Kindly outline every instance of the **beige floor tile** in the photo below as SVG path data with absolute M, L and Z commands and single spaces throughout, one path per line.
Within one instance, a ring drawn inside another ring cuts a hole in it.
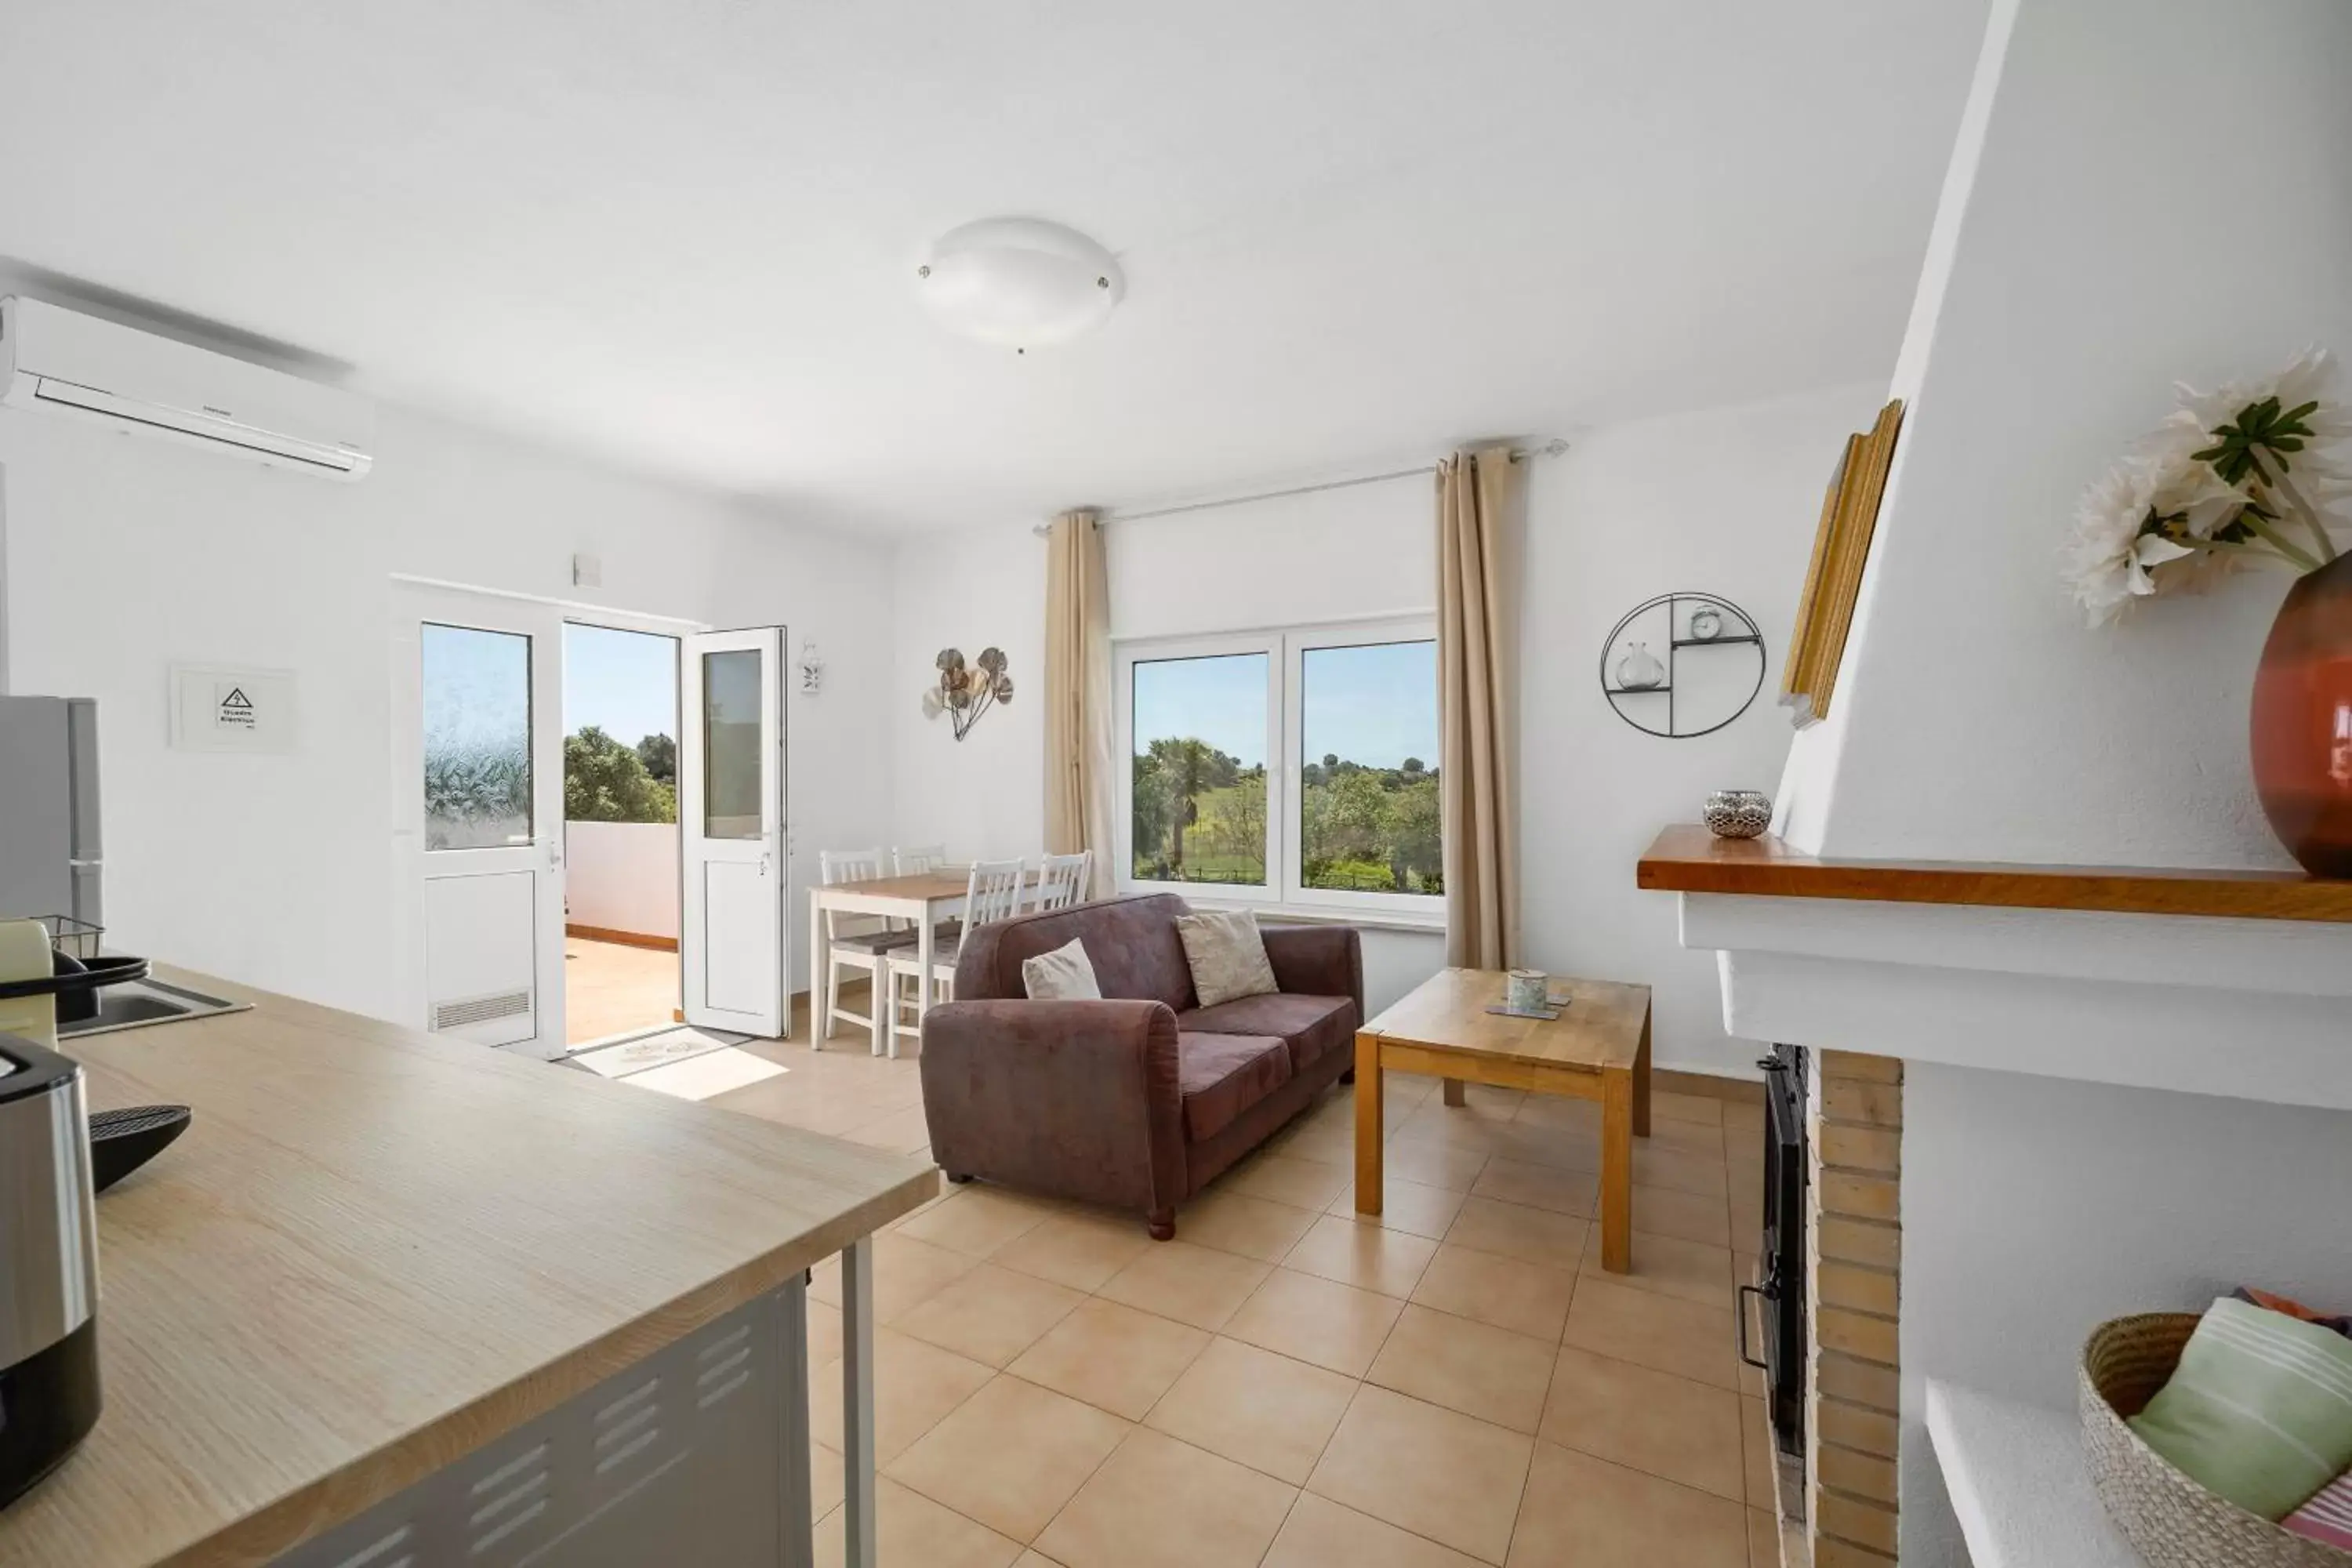
M 1097 1293 L 1106 1299 L 1212 1331 L 1220 1329 L 1272 1270 L 1271 1266 L 1232 1254 L 1176 1240 L 1154 1244 L 1102 1286 Z
M 877 1463 L 887 1463 L 989 1382 L 992 1374 L 988 1366 L 884 1327 L 876 1335 L 876 1441 Z M 843 1363 L 838 1355 L 814 1369 L 810 1381 L 810 1420 L 812 1436 L 818 1444 L 838 1451 L 843 1442 Z
M 1082 1292 L 984 1262 L 895 1321 L 894 1326 L 908 1334 L 999 1369 L 1006 1366 L 1087 1299 Z
M 919 1218 L 898 1228 L 902 1235 L 974 1258 L 985 1258 L 1052 1216 L 1052 1209 L 1042 1201 L 974 1183 L 964 1185 L 948 1200 L 932 1207 Z
M 843 1342 L 843 1319 L 838 1307 L 813 1300 L 808 1306 L 807 1329 L 807 1354 L 810 1366 L 820 1366 L 841 1356 Z
M 1602 1125 L 1602 1107 L 1598 1101 L 1553 1094 L 1531 1094 L 1521 1105 L 1513 1121 L 1523 1126 L 1578 1131 L 1599 1137 Z
M 1760 1173 L 1763 1168 L 1764 1134 L 1759 1131 L 1753 1131 L 1727 1125 L 1723 1131 L 1724 1150 L 1727 1166 L 1739 1170 Z
M 1357 1208 L 1353 1184 L 1333 1200 L 1327 1212 L 1435 1240 L 1443 1237 L 1465 1202 L 1465 1192 L 1429 1186 L 1388 1174 L 1382 1187 L 1382 1214 L 1376 1215 L 1362 1215 Z
M 1309 1493 L 1300 1495 L 1262 1568 L 1476 1568 L 1476 1561 L 1367 1515 Z
M 1664 1089 L 1654 1089 L 1652 1097 L 1653 1124 L 1658 1120 L 1673 1120 L 1717 1127 L 1722 1126 L 1725 1101 L 1708 1097 L 1689 1095 Z
M 1575 1217 L 1525 1206 L 1470 1197 L 1444 1239 L 1449 1244 L 1494 1252 L 1548 1267 L 1564 1268 L 1575 1267 L 1585 1252 L 1587 1223 Z
M 1744 1504 L 1746 1499 L 1739 1394 L 1567 1346 L 1560 1350 L 1540 1428 L 1545 1440 Z
M 1448 1147 L 1489 1152 L 1493 1149 L 1498 1131 L 1507 1123 L 1508 1118 L 1470 1108 L 1448 1108 L 1433 1098 L 1414 1110 L 1402 1114 L 1384 1114 L 1384 1122 L 1390 1138 L 1394 1141 L 1431 1142 Z
M 1538 1441 L 1509 1558 L 1509 1568 L 1742 1568 L 1748 1562 L 1747 1510 L 1736 1503 Z
M 1727 1131 L 1748 1132 L 1761 1136 L 1765 1130 L 1767 1121 L 1765 1107 L 1760 1104 L 1727 1101 L 1722 1108 L 1722 1123 Z
M 1407 1305 L 1367 1375 L 1371 1383 L 1532 1436 L 1543 1415 L 1544 1393 L 1554 1362 L 1555 1343 L 1420 1306 Z
M 1095 1407 L 1007 1375 L 998 1376 L 888 1466 L 889 1476 L 926 1496 L 1018 1542 L 1031 1542 L 1123 1438 L 1130 1425 Z
M 1634 1140 L 1633 1168 L 1636 1184 L 1721 1198 L 1727 1196 L 1729 1189 L 1726 1163 L 1720 1156 L 1697 1155 L 1658 1145 L 1654 1140 Z
M 1776 1516 L 1771 1510 L 1750 1508 L 1748 1511 L 1748 1568 L 1782 1568 L 1780 1537 Z
M 1353 1164 L 1354 1135 L 1351 1124 L 1344 1127 L 1334 1124 L 1301 1128 L 1295 1124 L 1267 1142 L 1267 1152 L 1346 1168 Z
M 845 1494 L 845 1462 L 836 1451 L 813 1443 L 811 1450 L 812 1492 L 812 1510 L 820 1520 L 843 1500 Z
M 1497 1131 L 1487 1148 L 1493 1157 L 1597 1174 L 1601 1166 L 1601 1140 L 1599 1131 L 1517 1121 Z
M 1731 1239 L 1727 1203 L 1721 1198 L 1643 1185 L 1634 1184 L 1633 1205 L 1634 1232 L 1727 1247 Z
M 1490 1159 L 1471 1191 L 1475 1196 L 1541 1208 L 1589 1219 L 1596 1213 L 1599 1180 L 1596 1173 L 1496 1157 Z
M 1622 1274 L 1607 1272 L 1601 1266 L 1600 1227 L 1594 1226 L 1580 1265 L 1580 1272 L 1640 1289 L 1713 1306 L 1730 1308 L 1734 1299 L 1729 1248 L 1653 1235 L 1635 1236 L 1630 1271 Z
M 1494 1564 L 1501 1563 L 1510 1542 L 1533 1443 L 1524 1435 L 1370 1384 L 1361 1386 L 1308 1481 L 1307 1490 Z
M 1062 1564 L 1057 1563 L 1033 1550 L 1024 1551 L 1013 1568 L 1066 1568 Z
M 1328 1215 L 1318 1220 L 1283 1260 L 1285 1267 L 1401 1299 L 1409 1297 L 1440 1243 L 1428 1238 L 1357 1220 L 1352 1215 Z
M 1023 1552 L 1022 1545 L 886 1478 L 877 1480 L 877 1532 L 878 1568 L 1008 1568 Z M 836 1507 L 815 1530 L 815 1562 L 827 1564 L 845 1562 L 845 1514 Z
M 1213 1454 L 1153 1431 L 1137 1429 L 1085 1484 L 1037 1539 L 1037 1548 L 1070 1568 L 1255 1568 L 1276 1536 L 1297 1493 L 1296 1489 Z
M 1457 1148 L 1421 1140 L 1390 1140 L 1384 1147 L 1383 1163 L 1387 1177 L 1462 1193 L 1470 1190 L 1490 1157 L 1485 1150 Z
M 1647 1141 L 1654 1147 L 1670 1150 L 1705 1159 L 1722 1160 L 1727 1156 L 1723 1131 L 1719 1125 L 1685 1121 L 1654 1115 L 1651 1133 Z
M 1770 1510 L 1775 1505 L 1775 1446 L 1763 1399 L 1753 1397 L 1741 1398 L 1741 1430 L 1744 1459 L 1745 1500 L 1750 1508 Z
M 1576 1277 L 1569 1272 L 1471 1247 L 1442 1245 L 1413 1290 L 1411 1299 L 1423 1305 L 1557 1344 L 1576 1288 Z
M 884 1232 L 874 1238 L 875 1315 L 878 1322 L 888 1323 L 978 1266 L 975 1258 L 892 1232 Z M 837 1308 L 842 1302 L 837 1257 L 816 1268 L 810 1297 Z
M 1222 1329 L 1229 1337 L 1353 1377 L 1363 1377 L 1402 1309 L 1402 1303 L 1392 1298 L 1286 1268 L 1276 1268 Z
M 1320 1212 L 1352 1179 L 1345 1168 L 1271 1152 L 1258 1157 L 1217 1181 L 1214 1190 L 1228 1191 Z
M 1027 1350 L 1008 1368 L 1013 1374 L 1131 1420 L 1139 1420 L 1212 1341 L 1205 1331 L 1110 1301 L 1087 1299 Z
M 1295 1485 L 1304 1484 L 1356 1392 L 1353 1379 L 1219 1335 L 1150 1411 L 1145 1425 Z
M 1618 1276 L 1586 1274 L 1579 1276 L 1563 1337 L 1566 1344 L 1734 1392 L 1741 1388 L 1743 1369 L 1737 1353 L 1736 1320 L 1721 1306 L 1681 1300 L 1617 1282 Z
M 1051 1217 L 1002 1247 L 991 1258 L 991 1262 L 1083 1291 L 1094 1291 L 1152 1245 L 1142 1217 L 1076 1213 Z
M 1234 1253 L 1269 1263 L 1280 1260 L 1319 1216 L 1316 1211 L 1231 1191 L 1211 1193 L 1178 1211 L 1178 1235 L 1190 1243 Z
M 841 1136 L 847 1141 L 896 1152 L 905 1152 L 928 1147 L 929 1135 L 924 1110 L 919 1105 L 890 1112 L 877 1120 L 862 1123 L 845 1131 Z

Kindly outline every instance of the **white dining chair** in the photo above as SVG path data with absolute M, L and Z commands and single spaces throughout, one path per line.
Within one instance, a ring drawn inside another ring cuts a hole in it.
M 1091 860 L 1091 850 L 1065 855 L 1047 855 L 1042 858 L 1031 907 L 1034 911 L 1066 909 L 1084 900 Z
M 897 847 L 892 852 L 897 876 L 906 876 L 926 874 L 939 869 L 949 862 L 945 845 Z
M 884 1048 L 888 1015 L 886 1009 L 890 983 L 887 957 L 894 950 L 913 945 L 917 934 L 911 930 L 897 930 L 882 917 L 847 913 L 828 909 L 824 911 L 827 1016 L 868 1027 L 871 1048 L 877 1053 Z M 879 879 L 885 875 L 885 853 L 879 847 L 865 849 L 820 851 L 820 876 L 825 886 Z M 844 1010 L 838 998 L 845 971 L 863 971 L 870 980 L 867 1013 L 862 1016 Z M 814 1045 L 821 1049 L 824 1042 L 818 1038 Z
M 952 936 L 935 938 L 930 973 L 924 975 L 919 953 L 911 947 L 896 947 L 887 956 L 894 1035 L 920 1039 L 919 1001 L 927 986 L 932 1003 L 951 1000 L 962 931 L 1010 918 L 1019 912 L 1026 869 L 1022 859 L 974 863 L 968 872 L 963 926 Z M 917 988 L 911 996 L 900 989 L 903 982 L 915 981 Z M 910 1007 L 919 1014 L 912 1023 L 908 1020 Z

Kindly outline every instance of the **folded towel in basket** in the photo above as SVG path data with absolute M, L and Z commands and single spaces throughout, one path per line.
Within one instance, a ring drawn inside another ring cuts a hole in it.
M 2352 1552 L 2352 1474 L 2346 1475 L 2311 1499 L 2282 1522 L 2283 1529 L 2347 1552 Z

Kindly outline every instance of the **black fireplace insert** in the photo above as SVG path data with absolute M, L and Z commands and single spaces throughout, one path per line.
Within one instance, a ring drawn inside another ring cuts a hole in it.
M 1804 1385 L 1808 1342 L 1806 1202 L 1809 1160 L 1807 1117 L 1809 1059 L 1804 1047 L 1776 1044 L 1773 1055 L 1759 1060 L 1767 1089 L 1763 1193 L 1761 1280 L 1740 1286 L 1739 1333 L 1741 1359 L 1767 1374 L 1769 1412 L 1779 1448 L 1801 1458 L 1804 1449 Z M 1751 1345 L 1749 1298 L 1755 1298 L 1754 1320 L 1761 1333 L 1760 1358 Z

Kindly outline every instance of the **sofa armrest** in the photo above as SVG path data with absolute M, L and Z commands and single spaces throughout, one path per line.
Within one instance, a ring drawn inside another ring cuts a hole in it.
M 1358 1027 L 1365 1021 L 1360 933 L 1352 926 L 1265 926 L 1261 931 L 1278 988 L 1284 993 L 1352 998 L 1356 1005 Z
M 926 1012 L 919 1068 L 933 1157 L 950 1175 L 977 1175 L 1036 1191 L 1164 1215 L 1185 1195 L 1186 1154 L 1183 1139 L 1177 1026 L 1171 1010 L 1157 1001 L 1108 1000 L 1061 1001 L 979 1000 L 944 1003 Z

